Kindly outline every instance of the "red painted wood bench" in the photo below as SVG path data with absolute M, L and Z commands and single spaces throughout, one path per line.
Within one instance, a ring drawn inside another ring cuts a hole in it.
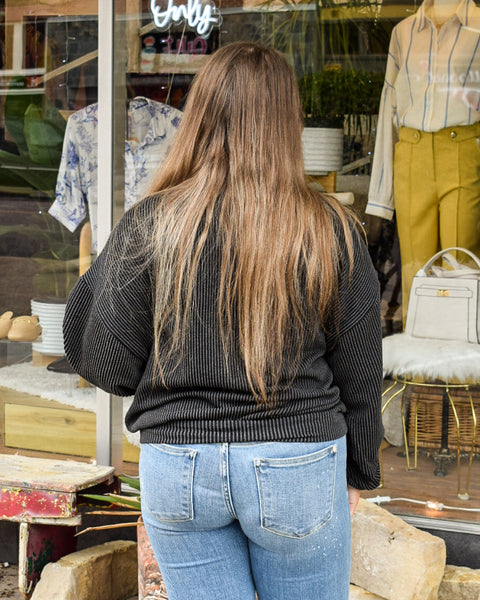
M 81 524 L 81 514 L 76 506 L 79 492 L 94 491 L 100 493 L 117 489 L 118 482 L 114 476 L 114 468 L 66 460 L 57 460 L 0 454 L 0 520 L 19 522 L 19 589 L 25 598 L 29 598 L 45 564 L 55 561 L 76 549 L 76 527 Z

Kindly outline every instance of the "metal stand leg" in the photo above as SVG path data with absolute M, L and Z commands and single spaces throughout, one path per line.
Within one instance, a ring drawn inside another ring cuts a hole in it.
M 407 466 L 407 470 L 416 470 L 417 466 L 417 403 L 415 409 L 415 430 L 414 453 L 414 465 L 412 468 L 410 465 L 410 461 L 408 439 L 406 422 L 405 415 L 405 392 L 408 385 L 404 383 L 402 390 L 401 401 L 401 414 L 403 433 L 405 449 L 405 453 Z
M 468 386 L 466 386 L 466 390 L 468 395 L 470 406 L 472 413 L 472 439 L 471 446 L 469 454 L 466 484 L 465 490 L 464 494 L 460 493 L 460 489 L 458 489 L 458 497 L 461 499 L 469 499 L 469 494 L 468 494 L 471 472 L 474 451 L 475 447 L 476 437 L 477 421 L 475 408 L 471 392 Z
M 392 400 L 401 394 L 401 406 L 402 426 L 405 446 L 407 465 L 407 469 L 410 469 L 408 449 L 408 444 L 404 411 L 404 393 L 408 384 L 404 382 L 401 383 L 401 387 L 390 396 L 389 395 L 392 390 L 400 383 L 395 379 L 391 385 L 382 393 L 382 398 L 388 398 L 382 408 L 382 416 Z M 382 443 L 379 453 L 380 463 L 380 488 L 384 486 L 383 465 L 383 452 L 384 444 Z
M 467 474 L 465 488 L 463 492 L 461 490 L 461 445 L 460 422 L 453 398 L 448 388 L 447 389 L 448 398 L 451 406 L 455 421 L 457 438 L 457 496 L 462 500 L 470 500 L 469 487 L 476 434 L 476 414 L 470 390 L 468 386 L 464 386 L 467 392 L 472 413 L 472 441 L 468 459 Z
M 441 449 L 433 455 L 434 463 L 434 475 L 438 477 L 445 477 L 448 473 L 446 466 L 448 463 L 453 461 L 455 457 L 453 453 L 450 452 L 448 444 L 448 433 L 449 411 L 449 405 L 450 403 L 448 390 L 445 388 L 443 389 L 442 410 L 441 439 Z

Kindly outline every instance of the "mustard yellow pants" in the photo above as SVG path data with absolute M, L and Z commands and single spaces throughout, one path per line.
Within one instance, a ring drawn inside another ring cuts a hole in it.
M 428 259 L 440 249 L 455 246 L 465 247 L 480 256 L 480 122 L 473 125 L 448 128 L 432 133 L 401 127 L 394 155 L 394 190 L 397 224 L 401 255 L 403 320 L 405 321 L 412 278 Z

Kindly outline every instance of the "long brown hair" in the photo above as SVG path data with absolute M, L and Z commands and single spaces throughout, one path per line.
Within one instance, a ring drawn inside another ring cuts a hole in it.
M 150 191 L 159 194 L 153 240 L 158 276 L 155 293 L 155 342 L 156 368 L 161 372 L 166 359 L 182 355 L 192 311 L 192 297 L 203 249 L 209 236 L 215 235 L 221 246 L 220 284 L 218 309 L 222 341 L 227 361 L 233 339 L 237 335 L 250 387 L 257 401 L 267 404 L 273 402 L 281 376 L 283 358 L 294 344 L 297 354 L 314 327 L 327 326 L 326 319 L 336 295 L 339 265 L 338 232 L 345 236 L 351 253 L 349 224 L 344 210 L 334 199 L 313 190 L 305 180 L 301 142 L 302 118 L 297 83 L 290 67 L 279 52 L 250 43 L 232 43 L 215 52 L 196 76 L 188 96 L 182 121 L 173 145 Z M 168 345 L 161 339 L 168 325 L 170 335 Z M 238 332 L 234 331 L 234 323 L 238 323 Z

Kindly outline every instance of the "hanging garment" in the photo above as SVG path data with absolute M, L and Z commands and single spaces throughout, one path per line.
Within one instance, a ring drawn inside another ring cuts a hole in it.
M 98 119 L 98 104 L 94 103 L 80 110 L 69 117 L 66 128 L 61 161 L 57 179 L 56 198 L 48 212 L 72 232 L 88 216 L 92 229 L 92 250 L 97 251 L 97 219 L 98 141 L 97 137 Z M 145 194 L 151 181 L 152 176 L 165 158 L 174 135 L 180 123 L 182 113 L 176 109 L 165 104 L 144 98 L 138 97 L 130 101 L 128 109 L 128 130 L 125 145 L 125 209 L 129 208 Z

